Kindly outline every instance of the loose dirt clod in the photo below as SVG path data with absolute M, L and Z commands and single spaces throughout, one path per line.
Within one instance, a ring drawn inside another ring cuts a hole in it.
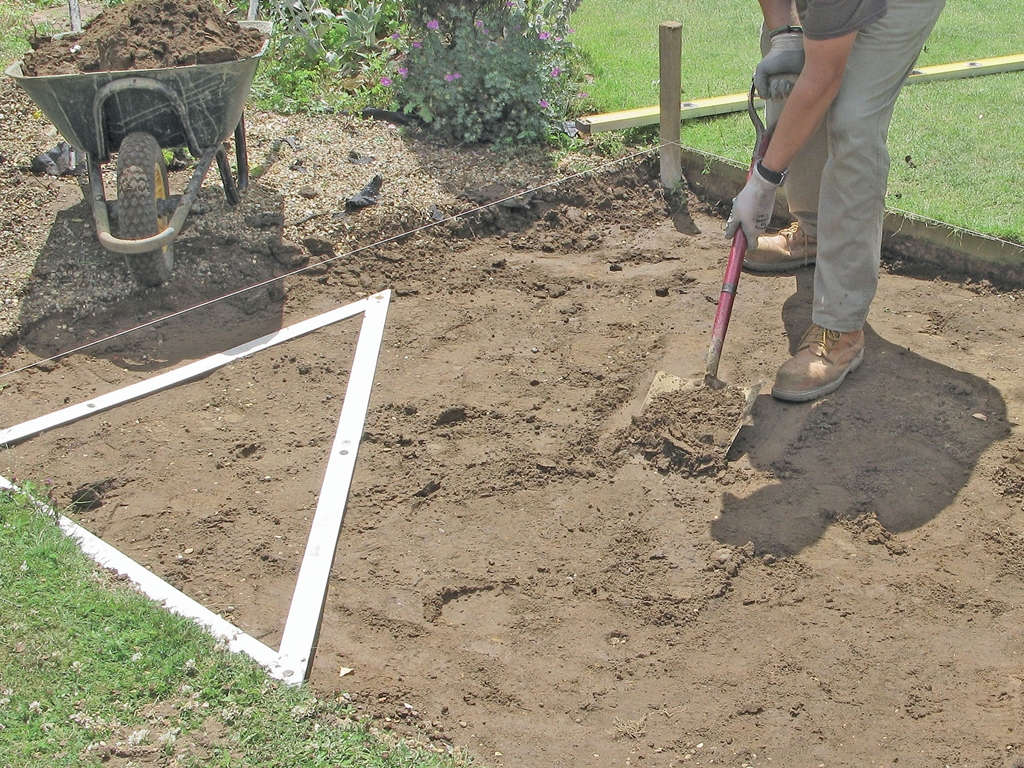
M 726 455 L 742 417 L 746 398 L 742 390 L 731 388 L 715 390 L 705 386 L 683 388 L 657 395 L 619 436 L 617 452 L 639 450 L 645 459 L 660 472 L 681 472 L 685 477 L 714 473 L 725 467 Z
M 241 28 L 208 0 L 180 3 L 170 0 L 133 0 L 128 3 L 102 12 L 87 24 L 82 33 L 51 38 L 37 38 L 31 41 L 33 50 L 26 53 L 22 62 L 22 72 L 29 77 L 91 72 L 132 70 L 228 62 L 252 57 L 258 53 L 265 40 L 257 30 Z

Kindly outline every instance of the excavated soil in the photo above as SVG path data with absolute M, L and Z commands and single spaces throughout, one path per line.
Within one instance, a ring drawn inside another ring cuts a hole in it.
M 242 29 L 209 0 L 194 0 L 188 3 L 178 3 L 171 0 L 132 0 L 127 3 L 103 11 L 86 23 L 81 33 L 34 39 L 32 43 L 33 49 L 24 56 L 22 69 L 25 76 L 44 76 L 74 74 L 80 72 L 136 70 L 236 61 L 256 55 L 263 45 L 264 37 L 254 29 Z
M 323 696 L 344 692 L 383 725 L 467 749 L 483 766 L 862 766 L 1006 768 L 1024 751 L 1024 379 L 1022 294 L 1016 289 L 885 270 L 868 322 L 865 362 L 835 394 L 805 405 L 781 404 L 763 390 L 728 456 L 692 459 L 712 425 L 738 418 L 737 403 L 666 395 L 642 407 L 657 372 L 701 376 L 728 249 L 719 208 L 688 194 L 664 195 L 654 160 L 606 166 L 590 174 L 470 149 L 447 150 L 379 122 L 250 114 L 251 159 L 260 172 L 236 209 L 226 206 L 214 173 L 178 241 L 172 281 L 155 290 L 136 287 L 123 261 L 101 250 L 74 176 L 33 176 L 28 161 L 57 140 L 18 93 L 6 88 L 4 115 L 23 115 L 4 149 L 4 354 L 0 376 L 0 426 L 6 427 L 158 374 L 382 290 L 393 293 L 310 683 Z M 171 389 L 23 441 L 0 452 L 4 477 L 51 479 L 58 500 L 78 522 L 273 648 L 278 643 L 349 377 L 359 322 L 347 320 Z M 782 276 L 742 276 L 719 375 L 735 387 L 771 380 L 810 320 L 813 267 Z M 378 202 L 357 208 L 347 202 L 380 173 Z M 171 173 L 179 190 L 190 172 Z

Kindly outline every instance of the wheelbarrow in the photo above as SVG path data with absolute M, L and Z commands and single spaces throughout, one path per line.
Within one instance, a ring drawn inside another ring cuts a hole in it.
M 37 76 L 24 76 L 20 60 L 5 70 L 30 97 L 68 143 L 86 158 L 88 173 L 87 201 L 91 203 L 98 240 L 108 251 L 123 254 L 137 283 L 154 287 L 168 281 L 173 267 L 173 241 L 182 228 L 212 164 L 216 161 L 228 203 L 237 204 L 248 183 L 249 173 L 243 110 L 259 60 L 266 51 L 273 24 L 252 19 L 238 24 L 257 28 L 267 38 L 257 55 L 243 60 L 152 69 Z M 183 147 L 199 162 L 177 203 L 171 198 L 163 150 Z M 107 203 L 100 165 L 109 161 L 114 152 L 116 156 L 117 193 L 116 210 L 119 237 L 110 233 L 111 205 Z M 234 134 L 237 180 L 227 158 L 225 141 Z

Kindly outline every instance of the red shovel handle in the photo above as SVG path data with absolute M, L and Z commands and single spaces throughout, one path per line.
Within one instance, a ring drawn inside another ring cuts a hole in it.
M 705 380 L 710 383 L 721 385 L 717 375 L 727 330 L 742 268 L 743 259 L 748 245 L 746 236 L 741 226 L 734 234 L 713 326 L 711 346 L 708 355 Z M 755 151 L 748 169 L 747 179 L 749 179 L 755 165 L 764 156 L 770 142 L 772 130 L 766 129 L 754 106 L 754 89 L 752 84 L 748 97 L 748 112 L 755 127 L 756 135 Z

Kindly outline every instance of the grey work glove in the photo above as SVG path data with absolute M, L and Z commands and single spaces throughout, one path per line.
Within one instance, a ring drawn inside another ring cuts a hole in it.
M 727 238 L 733 238 L 738 229 L 742 228 L 749 247 L 755 247 L 759 236 L 765 231 L 771 220 L 778 186 L 764 177 L 759 170 L 759 164 L 756 164 L 745 186 L 733 201 L 733 207 L 727 222 L 725 234 Z
M 757 66 L 753 78 L 755 88 L 759 96 L 764 100 L 780 101 L 788 97 L 796 79 L 803 67 L 805 58 L 803 46 L 803 33 L 797 31 L 777 32 L 771 39 L 771 48 Z

